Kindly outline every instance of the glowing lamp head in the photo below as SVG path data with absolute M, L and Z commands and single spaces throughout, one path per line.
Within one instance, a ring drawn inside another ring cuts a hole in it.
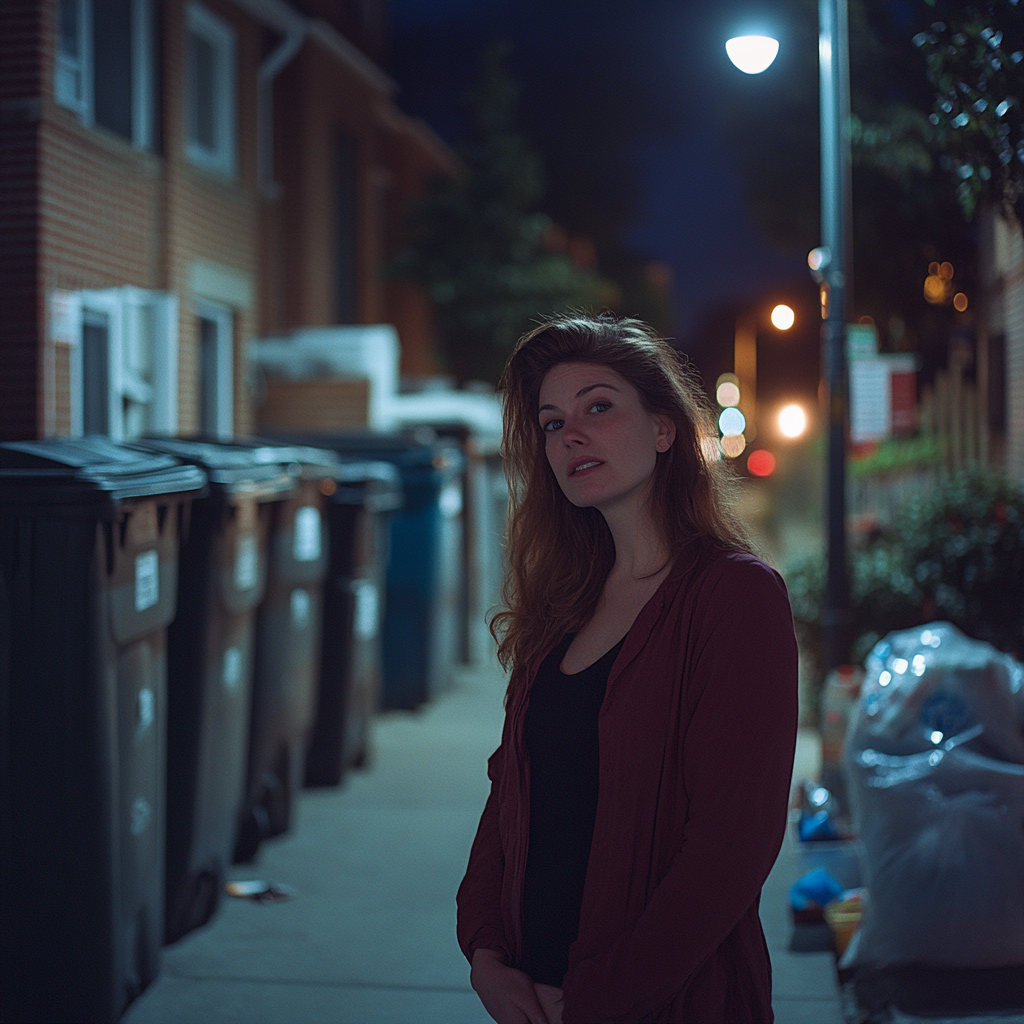
M 726 43 L 726 50 L 730 60 L 741 71 L 750 75 L 758 74 L 766 70 L 773 62 L 779 50 L 779 41 L 767 36 L 750 35 L 730 38 Z
M 805 411 L 798 405 L 794 404 L 787 406 L 780 411 L 778 419 L 780 431 L 787 437 L 794 438 L 801 436 L 806 429 L 807 421 Z

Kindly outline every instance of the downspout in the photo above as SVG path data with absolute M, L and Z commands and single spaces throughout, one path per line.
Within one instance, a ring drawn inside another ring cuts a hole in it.
M 257 163 L 259 187 L 262 194 L 270 198 L 277 194 L 278 187 L 274 180 L 273 111 L 273 81 L 298 52 L 306 36 L 308 23 L 303 17 L 295 16 L 285 29 L 285 38 L 264 60 L 259 67 L 257 83 Z

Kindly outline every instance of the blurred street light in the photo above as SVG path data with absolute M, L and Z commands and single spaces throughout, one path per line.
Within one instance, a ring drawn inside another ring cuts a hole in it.
M 827 569 L 823 621 L 823 667 L 827 672 L 848 660 L 851 618 L 846 556 L 846 454 L 848 373 L 845 337 L 849 294 L 852 290 L 850 209 L 849 70 L 847 0 L 819 0 L 820 144 L 822 246 L 812 251 L 808 258 L 809 268 L 821 287 L 823 361 L 828 440 L 826 502 Z M 752 45 L 736 39 L 725 45 L 731 61 L 746 74 L 756 73 L 756 62 L 748 58 Z M 777 52 L 777 46 L 761 69 L 768 67 Z M 761 44 L 761 52 L 766 56 L 771 48 Z
M 738 380 L 734 374 L 724 374 L 719 377 L 716 389 L 716 400 L 721 407 L 731 407 L 738 406 L 740 401 L 740 390 L 738 384 Z
M 746 420 L 743 414 L 738 408 L 732 407 L 728 407 L 723 410 L 719 417 L 718 424 L 719 428 L 723 435 L 738 435 L 743 434 L 746 427 Z
M 780 412 L 778 418 L 779 428 L 785 437 L 794 438 L 801 436 L 805 431 L 807 424 L 807 417 L 802 407 L 796 404 L 791 404 L 783 408 Z
M 772 310 L 770 316 L 771 322 L 778 330 L 783 331 L 789 330 L 795 322 L 795 314 L 792 308 L 785 304 L 778 304 Z

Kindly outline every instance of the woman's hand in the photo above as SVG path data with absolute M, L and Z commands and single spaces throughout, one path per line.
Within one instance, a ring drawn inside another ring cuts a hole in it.
M 473 953 L 470 982 L 490 1016 L 499 1024 L 551 1024 L 543 1008 L 533 981 L 525 973 L 507 966 L 496 951 L 488 949 L 478 949 Z
M 534 983 L 538 998 L 550 1024 L 562 1024 L 563 996 L 562 988 L 544 984 Z

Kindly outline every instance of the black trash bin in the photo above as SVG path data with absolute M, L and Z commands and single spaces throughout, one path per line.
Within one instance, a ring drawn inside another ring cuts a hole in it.
M 209 479 L 209 495 L 193 504 L 187 537 L 181 548 L 177 617 L 168 632 L 168 726 L 166 888 L 165 942 L 171 943 L 206 923 L 217 909 L 227 867 L 232 861 L 238 822 L 242 813 L 248 757 L 256 610 L 266 589 L 267 546 L 273 503 L 292 495 L 295 480 L 282 464 L 262 462 L 251 448 L 196 440 L 146 439 L 139 445 L 176 456 L 203 468 Z
M 190 500 L 206 485 L 203 472 L 168 456 L 132 451 L 102 438 L 0 444 L 0 944 L 0 1021 L 113 1022 L 157 975 L 164 922 L 164 736 L 166 716 L 166 630 L 175 612 L 179 538 Z
M 404 496 L 403 506 L 391 516 L 389 527 L 390 549 L 382 630 L 383 686 L 381 700 L 383 708 L 413 709 L 446 686 L 459 652 L 462 572 L 462 475 L 464 458 L 457 446 L 437 440 L 430 427 L 419 431 L 397 434 L 356 433 L 320 436 L 309 442 L 334 450 L 344 459 L 386 461 L 398 468 Z
M 285 446 L 254 438 L 239 442 L 254 446 L 254 456 L 262 462 L 287 464 L 297 484 L 293 496 L 274 504 L 271 518 L 266 592 L 257 612 L 255 661 L 246 791 L 234 852 L 235 863 L 253 861 L 262 840 L 285 833 L 291 825 L 294 800 L 303 783 L 306 751 L 316 707 L 320 662 L 324 578 L 328 568 L 329 550 L 324 520 L 326 496 L 337 492 L 337 481 L 345 474 L 335 453 L 306 446 Z
M 388 515 L 400 507 L 403 499 L 398 470 L 388 462 L 344 462 L 328 501 L 327 522 L 330 541 L 330 562 L 325 587 L 320 679 L 315 720 L 306 757 L 305 784 L 310 787 L 339 785 L 347 768 L 365 766 L 370 754 L 370 720 L 381 704 L 381 624 L 388 559 Z

